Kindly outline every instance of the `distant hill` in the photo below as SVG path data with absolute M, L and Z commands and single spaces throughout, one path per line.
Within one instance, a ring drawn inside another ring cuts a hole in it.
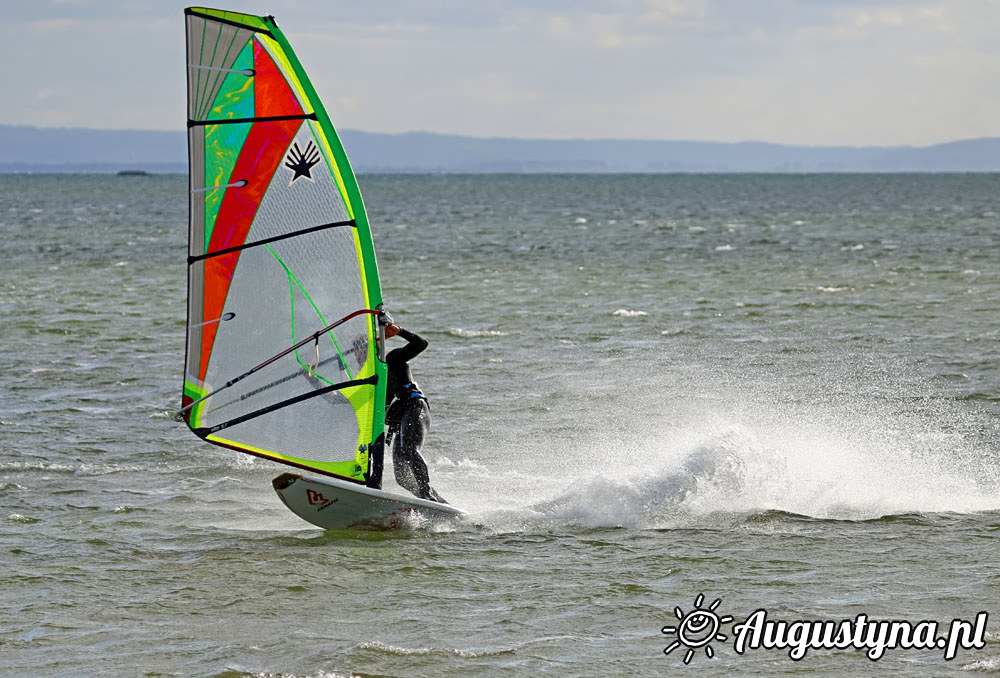
M 44 128 L 0 125 L 0 172 L 21 171 L 50 172 L 70 171 L 97 172 L 113 172 L 125 169 L 140 169 L 163 172 L 186 172 L 186 136 L 183 132 L 137 131 L 113 131 L 71 128 Z
M 468 173 L 578 173 L 765 172 L 788 173 L 821 172 L 1000 172 L 1000 138 L 982 138 L 921 147 L 808 147 L 755 142 L 731 143 L 676 141 L 610 140 L 538 140 L 468 137 L 427 133 L 381 134 L 342 129 L 342 139 L 357 172 Z M 0 125 L 0 172 L 114 172 L 122 170 L 144 170 L 154 172 L 186 172 L 186 134 L 182 131 L 121 131 Z

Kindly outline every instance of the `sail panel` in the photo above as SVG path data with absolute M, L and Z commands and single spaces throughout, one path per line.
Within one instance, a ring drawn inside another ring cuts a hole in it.
M 209 116 L 210 110 L 221 89 L 234 69 L 234 63 L 253 36 L 255 32 L 227 23 L 211 21 L 192 13 L 187 16 L 188 92 L 188 119 L 193 120 L 206 120 Z
M 272 19 L 199 8 L 187 9 L 189 80 L 189 141 L 191 205 L 189 239 L 189 324 L 183 401 L 187 423 L 198 435 L 216 444 L 361 482 L 368 471 L 368 450 L 383 434 L 385 366 L 377 352 L 377 311 L 382 301 L 371 236 L 357 184 L 341 144 L 300 64 Z M 358 314 L 327 332 L 323 329 L 353 314 Z

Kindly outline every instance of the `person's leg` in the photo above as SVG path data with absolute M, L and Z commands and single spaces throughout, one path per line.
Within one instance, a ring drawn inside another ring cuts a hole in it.
M 393 448 L 397 482 L 417 496 L 421 498 L 445 502 L 430 486 L 428 468 L 420 453 L 422 446 L 430 425 L 430 411 L 425 401 L 414 398 L 407 406 L 401 421 L 399 434 L 395 437 L 399 444 L 394 444 Z M 406 471 L 401 473 L 405 467 Z
M 403 436 L 401 431 L 397 431 L 392 438 L 392 447 L 394 478 L 399 485 L 413 494 L 418 495 L 419 491 L 419 486 L 412 470 L 409 455 L 408 447 L 404 445 Z
M 384 434 L 378 437 L 372 444 L 369 449 L 369 471 L 366 480 L 366 486 L 376 489 L 381 489 L 385 440 Z
M 400 421 L 399 430 L 395 438 L 393 449 L 393 461 L 397 482 L 418 497 L 426 498 L 426 490 L 429 480 L 426 464 L 419 453 L 426 435 L 426 419 L 424 415 L 427 404 L 417 398 L 406 402 Z

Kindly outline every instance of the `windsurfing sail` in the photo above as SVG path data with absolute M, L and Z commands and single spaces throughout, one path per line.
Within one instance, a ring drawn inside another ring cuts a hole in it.
M 274 19 L 206 8 L 187 8 L 186 14 L 190 208 L 188 266 L 188 317 L 185 374 L 180 416 L 199 437 L 215 444 L 325 474 L 359 482 L 371 481 L 371 460 L 383 434 L 385 389 L 384 337 L 378 315 L 382 300 L 372 237 L 357 181 L 338 137 L 308 77 Z

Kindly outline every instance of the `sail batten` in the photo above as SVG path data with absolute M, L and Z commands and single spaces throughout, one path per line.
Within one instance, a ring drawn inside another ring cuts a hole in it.
M 188 120 L 188 126 L 192 127 L 214 125 L 239 124 L 248 123 L 271 122 L 294 120 L 317 120 L 316 113 L 312 113 L 252 117 L 242 118 L 216 119 Z
M 297 57 L 272 18 L 204 8 L 186 9 L 187 44 L 189 166 L 188 331 L 181 415 L 196 435 L 218 445 L 333 476 L 365 483 L 369 473 L 369 451 L 381 442 L 384 420 L 385 365 L 378 349 L 381 292 L 371 234 L 357 182 L 337 134 Z
M 249 248 L 268 244 L 276 241 L 307 234 L 313 232 L 330 228 L 343 227 L 347 226 L 356 227 L 356 221 L 352 219 L 350 220 L 319 225 L 293 232 L 257 241 L 244 243 L 244 244 L 221 250 L 209 252 L 201 255 L 193 256 L 189 256 L 188 263 L 193 263 L 193 262 Z
M 337 384 L 331 384 L 318 390 L 308 393 L 303 393 L 283 401 L 270 405 L 265 408 L 251 412 L 234 419 L 222 422 L 213 426 L 194 430 L 199 436 L 204 437 L 235 425 L 296 404 L 308 399 L 324 395 L 328 393 L 353 387 L 369 385 L 374 387 L 376 378 L 373 376 L 363 380 L 353 380 Z

